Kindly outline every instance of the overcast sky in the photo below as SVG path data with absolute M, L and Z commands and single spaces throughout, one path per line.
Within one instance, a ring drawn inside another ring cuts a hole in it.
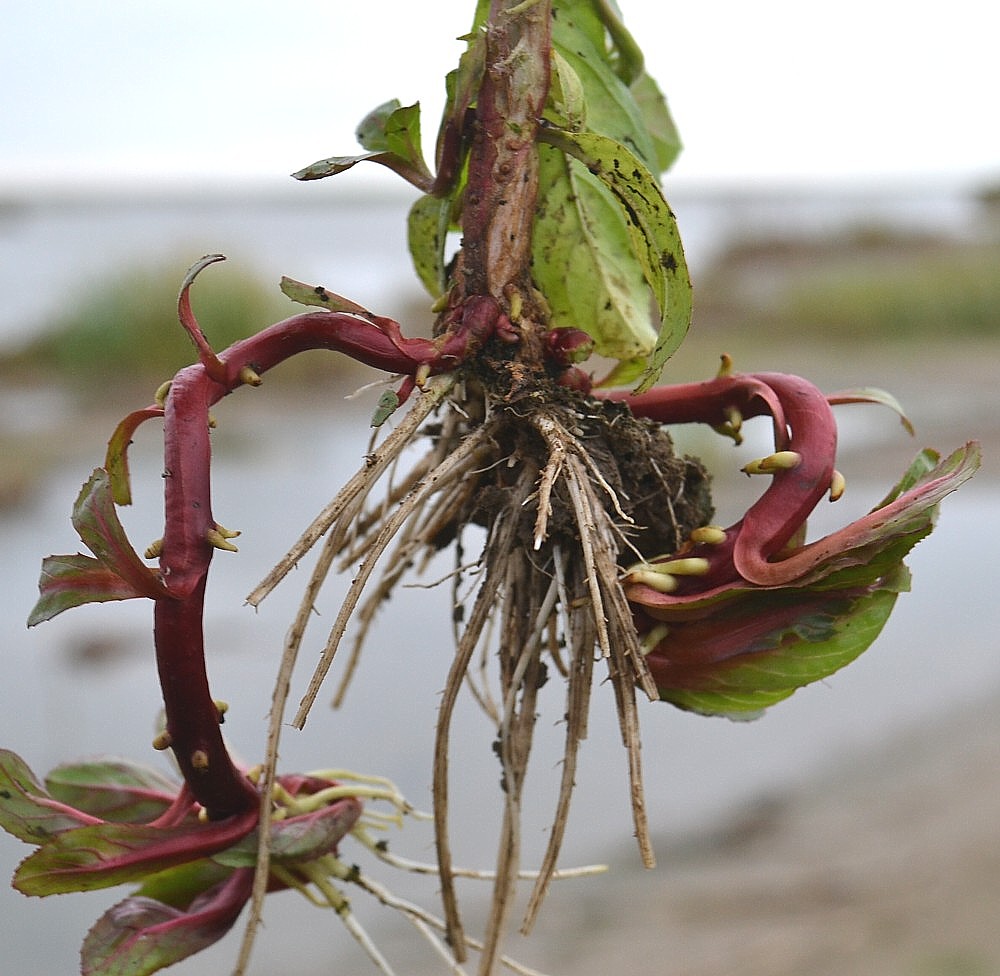
M 0 34 L 0 181 L 205 176 L 278 179 L 319 157 L 355 152 L 354 126 L 369 109 L 390 97 L 421 101 L 427 111 L 425 139 L 433 136 L 442 101 L 442 75 L 455 64 L 471 17 L 470 0 L 35 0 L 6 4 Z M 998 5 L 982 0 L 952 0 L 947 4 L 892 0 L 705 2 L 698 0 L 620 0 L 625 19 L 647 53 L 647 63 L 668 96 L 687 148 L 674 173 L 692 182 L 945 179 L 970 184 L 1000 176 Z

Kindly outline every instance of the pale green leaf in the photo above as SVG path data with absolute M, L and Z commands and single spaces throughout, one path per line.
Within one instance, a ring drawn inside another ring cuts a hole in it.
M 627 216 L 607 188 L 584 167 L 552 147 L 539 146 L 539 200 L 532 241 L 533 278 L 549 304 L 552 327 L 574 327 L 586 331 L 594 340 L 596 353 L 619 361 L 648 356 L 657 339 L 652 317 L 652 293 L 634 249 Z
M 389 152 L 394 151 L 387 134 L 387 126 L 392 115 L 403 107 L 398 99 L 393 99 L 375 107 L 357 126 L 355 134 L 358 141 L 365 150 L 372 153 Z
M 553 47 L 574 73 L 582 89 L 587 130 L 606 137 L 623 145 L 645 162 L 647 168 L 655 168 L 656 150 L 641 110 L 631 90 L 616 73 L 603 42 L 604 28 L 586 9 L 586 4 L 583 8 L 563 9 L 553 23 Z M 593 35 L 598 30 L 600 39 L 595 42 Z
M 690 324 L 692 303 L 691 284 L 675 218 L 661 191 L 657 181 L 639 159 L 625 147 L 606 137 L 592 132 L 571 132 L 549 129 L 540 133 L 544 141 L 577 159 L 613 193 L 624 213 L 633 251 L 640 262 L 645 278 L 652 290 L 659 310 L 660 326 L 654 348 L 636 393 L 644 391 L 656 382 L 665 363 L 681 343 Z M 587 324 L 578 323 L 577 327 L 587 330 Z
M 46 776 L 45 785 L 51 795 L 58 800 L 90 815 L 118 822 L 140 823 L 155 820 L 171 804 L 178 790 L 177 785 L 160 773 L 143 765 L 122 759 L 102 759 L 58 766 Z
M 152 406 L 131 413 L 120 422 L 109 441 L 106 454 L 105 469 L 108 473 L 111 483 L 113 499 L 118 505 L 128 505 L 132 502 L 128 461 L 128 450 L 137 429 L 146 420 L 163 415 L 164 411 L 161 406 Z
M 904 428 L 912 437 L 915 433 L 914 428 L 899 401 L 889 392 L 878 388 L 866 387 L 845 390 L 828 395 L 827 399 L 832 405 L 858 403 L 871 403 L 885 406 L 897 413 Z
M 337 312 L 344 312 L 366 316 L 371 316 L 370 312 L 362 306 L 321 286 L 311 285 L 283 276 L 280 281 L 280 288 L 283 294 L 294 302 L 308 306 L 314 306 Z
M 381 161 L 387 154 L 371 152 L 346 156 L 337 156 L 321 159 L 293 173 L 292 178 L 302 181 L 318 180 L 331 176 L 337 175 L 364 161 Z
M 676 160 L 682 149 L 682 143 L 677 129 L 664 97 L 655 80 L 643 71 L 632 84 L 630 90 L 642 116 L 643 123 L 652 141 L 655 158 L 656 169 L 661 173 L 669 169 Z
M 586 99 L 584 89 L 580 78 L 566 59 L 559 53 L 558 49 L 553 49 L 549 99 L 546 107 L 545 118 L 557 127 L 575 130 L 583 128 L 586 121 Z
M 417 275 L 428 292 L 436 299 L 446 288 L 445 251 L 452 202 L 450 198 L 424 195 L 412 205 L 408 218 L 408 246 Z
M 0 749 L 0 827 L 15 837 L 28 843 L 40 845 L 61 832 L 82 826 L 90 822 L 90 818 L 53 799 L 37 781 L 27 764 L 16 754 L 6 749 Z

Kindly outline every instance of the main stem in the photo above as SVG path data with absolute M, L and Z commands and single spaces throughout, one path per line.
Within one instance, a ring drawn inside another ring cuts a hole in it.
M 532 295 L 530 266 L 532 229 L 538 188 L 537 131 L 549 89 L 551 46 L 551 0 L 530 3 L 493 0 L 487 26 L 485 71 L 476 104 L 476 127 L 469 158 L 467 187 L 463 200 L 463 234 L 459 284 L 465 295 L 489 295 L 499 300 L 509 314 L 515 293 L 522 303 Z M 545 324 L 525 315 L 522 319 L 521 357 L 541 361 L 539 338 Z

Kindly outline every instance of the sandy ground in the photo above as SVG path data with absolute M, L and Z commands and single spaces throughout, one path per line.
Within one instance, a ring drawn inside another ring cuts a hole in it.
M 582 976 L 626 972 L 634 976 L 703 976 L 738 973 L 742 976 L 844 976 L 849 973 L 888 976 L 985 976 L 1000 971 L 1000 692 L 979 707 L 851 761 L 790 795 L 763 800 L 730 822 L 684 840 L 659 843 L 663 863 L 653 872 L 618 873 L 599 883 L 581 883 L 573 893 L 557 887 L 546 910 L 554 971 Z
M 976 704 L 840 760 L 790 791 L 758 798 L 723 822 L 710 823 L 688 834 L 656 838 L 658 867 L 643 871 L 633 845 L 610 854 L 611 872 L 601 877 L 558 882 L 552 887 L 532 937 L 509 936 L 504 948 L 513 958 L 551 976 L 971 976 L 1000 976 L 1000 687 Z M 446 970 L 428 961 L 426 949 L 414 954 L 414 935 L 400 924 L 396 931 L 379 933 L 378 943 L 397 964 L 409 954 L 420 962 L 400 976 L 437 976 Z M 329 973 L 325 965 L 308 972 Z M 465 971 L 475 972 L 474 957 Z

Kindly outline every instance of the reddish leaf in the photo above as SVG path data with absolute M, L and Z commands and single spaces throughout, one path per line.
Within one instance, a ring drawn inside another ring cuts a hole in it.
M 352 829 L 363 809 L 361 802 L 353 797 L 347 797 L 309 813 L 273 822 L 271 828 L 271 858 L 277 863 L 312 860 L 333 851 L 340 840 Z M 256 829 L 240 842 L 216 854 L 213 859 L 219 863 L 234 867 L 251 867 L 257 862 L 258 833 Z
M 888 496 L 868 515 L 816 542 L 787 551 L 771 562 L 751 550 L 735 549 L 735 563 L 743 578 L 702 589 L 661 593 L 642 583 L 627 586 L 628 599 L 637 607 L 639 625 L 655 643 L 646 660 L 664 700 L 707 714 L 752 717 L 803 685 L 827 676 L 856 658 L 875 639 L 890 614 L 898 593 L 909 588 L 909 575 L 902 561 L 911 548 L 931 531 L 940 501 L 972 476 L 979 464 L 978 446 L 970 443 L 943 461 L 932 451 L 923 451 Z
M 96 761 L 62 765 L 51 771 L 45 781 L 48 792 L 58 800 L 101 819 L 124 823 L 144 823 L 154 820 L 170 807 L 178 791 L 178 786 L 154 770 L 122 759 L 105 759 Z
M 743 575 L 750 576 L 761 585 L 817 585 L 838 570 L 854 567 L 871 567 L 877 555 L 891 546 L 897 540 L 907 540 L 904 553 L 932 530 L 940 501 L 972 477 L 981 462 L 978 444 L 968 443 L 941 462 L 934 451 L 923 451 L 888 497 L 866 516 L 823 538 L 793 551 L 783 559 L 768 564 L 752 554 L 741 553 L 738 545 L 735 555 L 737 567 Z
M 105 469 L 97 468 L 81 490 L 74 506 L 72 522 L 82 540 L 101 563 L 120 577 L 138 593 L 157 599 L 168 595 L 166 588 L 157 575 L 140 558 L 131 545 L 118 518 L 111 489 L 110 478 Z
M 252 830 L 259 814 L 254 811 L 212 823 L 189 823 L 170 828 L 105 822 L 63 832 L 22 862 L 14 876 L 13 886 L 25 894 L 42 896 L 73 891 L 94 890 L 140 879 L 173 866 L 206 857 L 234 844 Z
M 102 916 L 89 932 L 82 947 L 82 976 L 146 976 L 181 960 L 216 942 L 226 934 L 235 922 L 251 893 L 253 881 L 253 870 L 234 871 L 228 879 L 198 895 L 184 911 L 148 897 L 133 896 L 115 905 Z
M 87 603 L 112 601 L 143 597 L 158 599 L 171 596 L 158 574 L 145 564 L 131 546 L 118 518 L 108 473 L 103 469 L 95 469 L 89 481 L 83 486 L 74 506 L 72 521 L 80 537 L 96 558 L 78 554 L 47 557 L 43 562 L 39 584 L 40 596 L 28 619 L 28 627 L 52 618 L 66 609 Z
M 45 557 L 43 561 L 39 584 L 40 595 L 26 623 L 30 627 L 51 619 L 65 610 L 88 603 L 116 601 L 149 596 L 147 592 L 138 590 L 129 582 L 95 558 L 80 554 Z
M 723 610 L 699 619 L 675 622 L 646 659 L 663 701 L 701 713 L 739 719 L 757 718 L 768 707 L 790 696 L 796 689 L 826 677 L 855 660 L 877 638 L 909 576 L 903 571 L 871 588 L 852 591 L 795 589 L 743 591 L 744 599 L 730 601 Z

